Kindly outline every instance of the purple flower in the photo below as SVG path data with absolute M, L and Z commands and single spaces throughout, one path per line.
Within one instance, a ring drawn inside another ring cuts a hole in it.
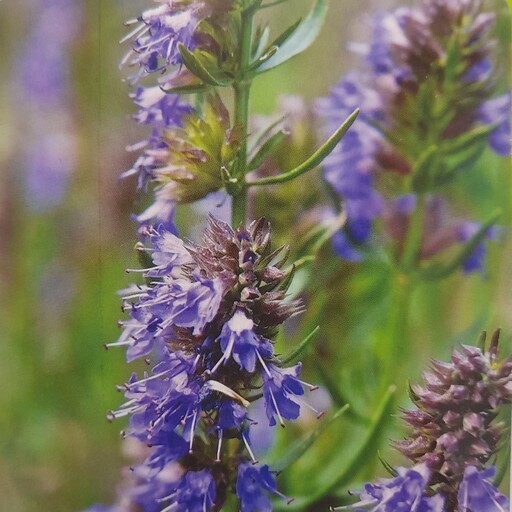
M 256 463 L 249 435 L 251 420 L 246 411 L 261 386 L 269 420 L 273 426 L 275 414 L 282 425 L 284 419 L 296 419 L 299 414 L 299 398 L 304 392 L 298 377 L 300 364 L 290 368 L 280 368 L 269 339 L 278 326 L 299 309 L 297 302 L 285 302 L 287 273 L 279 269 L 285 261 L 271 245 L 270 226 L 262 220 L 236 230 L 218 219 L 210 218 L 201 245 L 186 243 L 163 228 L 147 230 L 146 239 L 152 243 L 147 251 L 139 244 L 143 257 L 151 257 L 154 265 L 142 271 L 147 284 L 134 286 L 124 292 L 124 308 L 130 315 L 119 340 L 112 345 L 126 346 L 128 360 L 150 355 L 146 362 L 155 366 L 139 379 L 134 373 L 120 389 L 124 391 L 126 403 L 109 414 L 109 419 L 129 416 L 129 423 L 124 435 L 133 436 L 150 447 L 150 453 L 139 468 L 148 480 L 134 489 L 131 500 L 152 511 L 159 512 L 158 503 L 194 512 L 221 506 L 231 478 L 230 468 L 249 459 Z M 177 486 L 156 489 L 154 485 L 164 470 L 175 463 L 185 475 Z M 234 455 L 223 452 L 224 440 L 235 438 L 244 449 Z M 267 469 L 263 469 L 259 479 L 263 490 L 269 491 Z M 267 499 L 263 495 L 256 500 L 262 503 Z
M 122 64 L 127 63 L 131 66 L 139 66 L 139 72 L 133 77 L 134 81 L 148 73 L 165 71 L 167 67 L 179 64 L 181 59 L 178 47 L 180 43 L 191 49 L 194 42 L 194 32 L 198 22 L 197 9 L 195 3 L 180 3 L 155 0 L 161 5 L 145 11 L 138 19 L 127 21 L 127 25 L 137 25 L 134 29 L 124 37 L 122 41 L 132 39 L 132 48 L 124 58 Z
M 365 71 L 353 71 L 344 76 L 331 90 L 328 96 L 316 101 L 316 113 L 324 120 L 327 133 L 332 133 L 356 107 L 360 107 L 359 118 L 323 164 L 325 180 L 341 199 L 347 220 L 342 232 L 333 238 L 333 249 L 342 258 L 356 262 L 363 259 L 365 245 L 370 239 L 375 219 L 386 215 L 386 205 L 393 202 L 390 191 L 417 192 L 424 193 L 449 181 L 454 174 L 431 167 L 423 172 L 429 174 L 421 184 L 409 176 L 424 154 L 424 140 L 431 140 L 431 126 L 437 126 L 436 145 L 446 147 L 480 124 L 498 123 L 489 137 L 489 145 L 500 154 L 510 154 L 510 94 L 484 101 L 492 95 L 495 79 L 491 64 L 489 32 L 494 21 L 493 13 L 482 13 L 470 2 L 455 0 L 451 2 L 424 2 L 414 8 L 401 8 L 389 13 L 379 13 L 372 22 L 373 34 L 368 44 L 352 44 L 351 48 L 366 59 Z M 461 48 L 454 66 L 457 76 L 436 72 L 444 66 L 450 51 L 447 43 L 455 33 L 464 34 L 457 41 Z M 441 97 L 434 101 L 436 91 L 451 89 L 461 103 L 447 99 L 447 116 L 440 126 L 434 106 Z M 410 178 L 401 185 L 401 176 Z M 444 83 L 451 79 L 449 87 Z M 424 239 L 431 233 L 425 232 Z
M 193 110 L 191 106 L 181 101 L 180 96 L 165 93 L 159 86 L 149 87 L 145 87 L 139 86 L 130 96 L 139 108 L 138 113 L 133 116 L 138 123 L 150 125 L 154 128 L 166 128 L 172 126 L 181 126 L 181 119 L 184 114 L 192 113 Z
M 231 355 L 240 367 L 251 373 L 255 371 L 257 361 L 262 358 L 266 359 L 272 354 L 272 347 L 268 341 L 256 335 L 253 330 L 254 324 L 253 320 L 249 319 L 243 311 L 237 310 L 231 319 L 225 323 L 219 339 L 221 348 L 224 354 L 223 361 L 227 362 Z
M 499 492 L 489 480 L 494 476 L 495 470 L 493 466 L 480 471 L 475 466 L 468 466 L 464 473 L 464 477 L 459 489 L 458 496 L 458 507 L 457 512 L 507 512 L 509 509 L 509 503 L 506 497 Z
M 281 494 L 277 492 L 275 480 L 271 474 L 267 465 L 260 467 L 256 467 L 248 463 L 241 463 L 238 468 L 238 475 L 236 483 L 236 492 L 240 502 L 240 508 L 241 512 L 271 512 L 272 508 L 266 493 Z
M 300 411 L 300 405 L 292 398 L 305 394 L 302 385 L 298 378 L 301 366 L 300 363 L 292 367 L 286 368 L 279 368 L 272 364 L 266 365 L 262 374 L 263 382 L 263 394 L 266 406 L 266 411 L 270 427 L 276 424 L 275 416 L 277 415 L 280 425 L 284 425 L 283 419 L 292 420 L 298 418 Z
M 477 272 L 481 272 L 484 267 L 484 260 L 486 252 L 485 242 L 480 242 L 470 256 L 464 261 L 462 268 L 464 273 Z M 464 222 L 459 226 L 458 237 L 459 241 L 463 243 L 467 241 L 479 231 L 480 227 L 480 223 L 476 222 L 471 222 Z M 490 227 L 486 234 L 486 238 L 491 240 L 496 239 L 498 232 L 498 228 L 494 227 Z
M 206 469 L 201 471 L 189 471 L 185 474 L 177 488 L 173 500 L 179 505 L 178 510 L 183 510 L 183 512 L 202 512 L 210 510 L 214 503 L 216 496 L 216 492 L 215 483 L 211 473 Z
M 366 484 L 365 489 L 359 496 L 360 501 L 354 505 L 337 507 L 332 510 L 354 510 L 358 512 L 370 511 L 377 512 L 445 512 L 444 499 L 439 495 L 430 497 L 425 493 L 430 476 L 430 472 L 425 464 L 419 464 L 411 468 L 396 467 L 397 477 L 379 480 L 374 484 Z
M 510 124 L 511 106 L 511 93 L 509 92 L 500 96 L 485 102 L 481 105 L 478 111 L 478 117 L 481 122 L 485 124 L 497 124 L 497 127 L 493 130 L 489 136 L 489 146 L 497 153 L 504 156 L 511 156 L 511 128 Z

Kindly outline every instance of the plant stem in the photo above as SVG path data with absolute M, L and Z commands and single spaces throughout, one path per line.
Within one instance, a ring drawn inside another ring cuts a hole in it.
M 239 65 L 238 76 L 233 86 L 234 92 L 234 122 L 236 126 L 240 127 L 241 133 L 241 144 L 238 157 L 238 163 L 233 177 L 238 181 L 238 185 L 232 195 L 232 223 L 234 227 L 245 223 L 246 217 L 246 189 L 245 176 L 247 168 L 247 144 L 249 113 L 249 104 L 251 81 L 247 76 L 251 58 L 252 30 L 254 11 L 252 8 L 248 8 L 241 12 L 241 19 L 239 55 Z
M 411 217 L 407 231 L 404 248 L 400 263 L 401 263 L 403 271 L 407 274 L 414 270 L 416 266 L 419 253 L 421 248 L 421 244 L 423 236 L 423 228 L 425 213 L 425 194 L 418 194 L 416 207 Z
M 385 392 L 390 384 L 396 384 L 400 377 L 400 373 L 396 367 L 398 361 L 407 357 L 407 347 L 410 342 L 407 335 L 408 321 L 412 294 L 415 287 L 415 281 L 412 276 L 397 272 L 394 277 L 391 293 L 391 298 L 387 324 L 385 328 L 384 338 L 379 344 L 377 351 L 377 356 L 381 365 L 380 384 L 380 391 Z

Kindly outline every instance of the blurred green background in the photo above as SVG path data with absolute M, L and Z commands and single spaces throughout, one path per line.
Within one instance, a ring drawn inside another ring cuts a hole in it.
M 141 0 L 74 0 L 81 8 L 81 19 L 69 50 L 72 56 L 72 111 L 78 155 L 66 194 L 59 206 L 43 211 L 33 211 L 24 191 L 22 156 L 36 141 L 27 135 L 33 120 L 22 112 L 23 100 L 16 95 L 15 71 L 22 44 L 38 18 L 32 3 L 4 0 L 0 4 L 0 41 L 2 45 L 0 96 L 0 378 L 0 510 L 12 512 L 75 511 L 97 502 L 112 503 L 122 466 L 130 463 L 118 435 L 123 423 L 107 424 L 105 414 L 123 400 L 114 388 L 130 374 L 121 351 L 104 351 L 101 344 L 117 339 L 116 321 L 121 315 L 116 291 L 130 282 L 122 269 L 134 264 L 135 227 L 129 213 L 142 210 L 131 181 L 118 181 L 119 174 L 131 166 L 134 156 L 124 149 L 146 135 L 129 117 L 133 110 L 118 62 L 126 50 L 117 43 L 124 33 L 123 21 L 136 15 L 149 4 Z M 356 267 L 339 262 L 326 250 L 312 271 L 320 288 L 306 297 L 310 312 L 304 323 L 322 325 L 317 357 L 304 359 L 306 380 L 318 382 L 318 366 L 342 387 L 356 387 L 364 379 L 365 353 L 373 344 L 386 311 L 386 270 L 375 266 Z M 492 245 L 484 276 L 452 276 L 449 281 L 420 289 L 411 306 L 411 320 L 409 357 L 401 371 L 415 381 L 429 356 L 446 357 L 457 341 L 473 342 L 479 331 L 502 325 L 507 343 L 511 335 L 512 265 L 510 236 Z M 253 112 L 271 114 L 280 94 L 301 94 L 308 100 L 326 93 L 331 85 L 357 61 L 345 48 L 347 41 L 367 39 L 369 29 L 364 17 L 399 2 L 362 0 L 333 0 L 322 35 L 311 49 L 255 84 L 252 102 Z M 453 202 L 473 219 L 484 218 L 497 205 L 504 209 L 505 236 L 512 221 L 510 168 L 507 162 L 488 153 L 452 189 Z M 334 441 L 345 458 L 358 434 L 346 421 L 320 440 L 315 457 L 306 457 L 286 476 L 288 489 L 293 492 L 295 475 L 321 471 L 319 460 L 328 455 Z M 500 60 L 504 73 L 509 72 L 509 21 L 504 0 L 488 1 L 487 5 L 498 12 L 497 34 L 500 40 Z M 274 10 L 272 24 L 276 29 L 294 21 L 312 3 L 307 0 L 294 0 Z M 348 396 L 355 404 L 364 403 L 364 397 Z M 182 222 L 180 228 L 186 233 L 189 227 Z

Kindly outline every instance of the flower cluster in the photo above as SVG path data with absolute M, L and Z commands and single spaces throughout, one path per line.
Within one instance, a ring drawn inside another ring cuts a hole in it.
M 384 232 L 393 238 L 394 232 L 388 230 L 388 217 L 400 215 L 406 225 L 410 222 L 415 202 L 414 195 L 432 192 L 450 181 L 461 171 L 469 167 L 485 148 L 487 138 L 490 147 L 500 155 L 510 154 L 509 94 L 494 97 L 495 80 L 490 51 L 493 46 L 489 33 L 494 23 L 494 14 L 481 12 L 479 1 L 452 0 L 421 2 L 418 7 L 400 8 L 390 13 L 381 13 L 375 18 L 373 40 L 368 44 L 353 45 L 353 49 L 364 56 L 365 70 L 349 73 L 332 90 L 328 97 L 318 100 L 317 111 L 332 131 L 357 105 L 362 109 L 359 119 L 324 164 L 324 179 L 343 200 L 348 219 L 346 228 L 334 238 L 334 250 L 344 259 L 357 262 L 363 257 L 365 246 L 371 239 L 373 219 L 384 217 Z M 447 246 L 460 241 L 454 232 L 443 244 Z M 467 264 L 465 270 L 475 270 L 478 266 Z M 424 226 L 425 237 L 429 235 L 428 226 Z M 463 230 L 462 220 L 457 228 Z
M 220 168 L 229 174 L 240 142 L 236 127 L 231 126 L 228 112 L 217 95 L 207 95 L 198 111 L 177 95 L 164 92 L 168 88 L 182 87 L 201 88 L 196 79 L 182 64 L 181 50 L 199 52 L 204 61 L 231 68 L 235 65 L 225 56 L 236 57 L 236 38 L 227 28 L 231 15 L 235 15 L 233 1 L 191 0 L 167 1 L 155 0 L 159 5 L 146 11 L 139 18 L 126 22 L 137 26 L 122 40 L 132 42 L 131 47 L 122 62 L 138 69 L 131 79 L 132 84 L 138 84 L 144 76 L 156 73 L 165 73 L 159 79 L 159 85 L 148 86 L 136 85 L 131 97 L 139 110 L 134 116 L 135 121 L 151 128 L 150 137 L 130 147 L 134 151 L 143 150 L 131 169 L 124 173 L 122 177 L 137 176 L 139 189 L 146 189 L 150 183 L 157 189 L 154 203 L 136 218 L 141 224 L 162 223 L 170 226 L 175 202 L 192 202 L 223 187 L 223 181 Z
M 439 485 L 446 497 L 455 496 L 467 466 L 473 466 L 480 470 L 489 460 L 496 450 L 503 426 L 494 422 L 499 405 L 510 402 L 512 395 L 512 356 L 502 361 L 496 361 L 497 341 L 496 334 L 489 350 L 485 352 L 478 348 L 462 344 L 460 351 L 454 350 L 449 364 L 434 360 L 430 371 L 424 373 L 425 387 L 411 386 L 411 397 L 417 409 L 404 412 L 404 419 L 413 428 L 407 439 L 395 443 L 396 447 L 412 461 L 425 463 L 432 472 L 431 485 Z
M 164 491 L 147 494 L 164 506 L 179 502 L 183 510 L 195 511 L 199 505 L 206 510 L 222 505 L 228 486 L 236 479 L 236 487 L 242 510 L 268 509 L 268 499 L 263 491 L 278 494 L 274 479 L 266 466 L 257 468 L 246 462 L 256 463 L 250 443 L 250 419 L 246 408 L 262 396 L 269 425 L 284 424 L 284 420 L 297 419 L 305 384 L 299 380 L 300 364 L 284 368 L 275 355 L 271 339 L 281 324 L 301 309 L 297 302 L 286 300 L 285 296 L 291 273 L 282 269 L 286 259 L 285 248 L 272 249 L 269 224 L 264 220 L 255 221 L 248 228 L 240 227 L 236 230 L 211 216 L 201 244 L 186 243 L 163 228 L 151 229 L 148 234 L 153 267 L 143 270 L 147 285 L 133 287 L 122 300 L 131 318 L 122 324 L 124 330 L 119 340 L 109 346 L 125 346 L 128 361 L 140 358 L 154 358 L 156 363 L 151 372 L 140 379 L 134 374 L 123 387 L 127 402 L 109 415 L 110 419 L 129 416 L 129 425 L 123 435 L 135 437 L 153 449 L 143 464 L 148 476 L 143 485 L 161 485 L 158 476 L 168 465 L 179 464 L 183 477 Z M 223 457 L 223 446 L 235 440 L 244 446 L 247 454 Z
M 405 422 L 413 428 L 406 439 L 394 443 L 395 447 L 415 464 L 412 468 L 396 468 L 394 478 L 367 485 L 357 504 L 335 510 L 344 510 L 365 507 L 376 512 L 391 512 L 401 510 L 412 510 L 432 512 L 502 512 L 508 509 L 508 501 L 494 486 L 490 480 L 494 474 L 494 468 L 486 465 L 497 448 L 504 425 L 495 422 L 499 407 L 512 400 L 512 355 L 501 361 L 497 360 L 499 329 L 493 336 L 488 351 L 463 344 L 460 351 L 454 350 L 449 364 L 434 359 L 431 371 L 424 373 L 425 387 L 411 386 L 411 397 L 417 409 L 403 412 Z

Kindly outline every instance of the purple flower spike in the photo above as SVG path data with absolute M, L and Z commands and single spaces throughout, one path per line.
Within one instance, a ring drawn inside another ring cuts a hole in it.
M 489 467 L 481 471 L 473 466 L 468 466 L 464 473 L 464 477 L 459 489 L 458 496 L 458 507 L 457 512 L 509 512 L 509 503 L 506 497 L 499 492 L 489 480 L 494 476 L 495 471 L 494 467 Z
M 434 360 L 430 371 L 424 373 L 424 386 L 411 386 L 411 398 L 418 409 L 404 411 L 403 418 L 412 428 L 412 432 L 404 440 L 394 443 L 397 449 L 415 463 L 425 463 L 431 472 L 430 484 L 437 485 L 449 503 L 456 503 L 456 493 L 463 478 L 467 467 L 472 466 L 480 470 L 495 453 L 504 426 L 494 423 L 498 406 L 511 402 L 512 396 L 512 355 L 501 361 L 497 361 L 497 347 L 500 331 L 495 331 L 488 352 L 472 346 L 462 345 L 460 350 L 454 350 L 449 363 Z

